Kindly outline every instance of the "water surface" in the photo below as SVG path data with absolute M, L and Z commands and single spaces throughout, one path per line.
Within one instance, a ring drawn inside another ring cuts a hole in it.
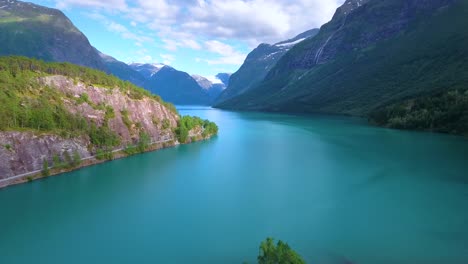
M 71 173 L 0 190 L 0 263 L 165 263 L 189 263 L 198 264 L 255 262 L 259 243 L 268 236 L 285 240 L 310 263 L 415 264 L 468 264 L 468 142 L 465 138 L 436 134 L 390 130 L 368 126 L 364 120 L 326 116 L 292 116 L 257 113 L 237 113 L 197 107 L 186 107 L 179 110 L 183 114 L 196 115 L 216 122 L 220 128 L 220 135 L 207 141 L 132 157 L 82 169 Z

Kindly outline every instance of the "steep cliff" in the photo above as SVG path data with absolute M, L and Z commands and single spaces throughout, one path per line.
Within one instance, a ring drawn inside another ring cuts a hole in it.
M 62 163 L 71 163 L 70 157 L 108 159 L 116 152 L 121 150 L 131 154 L 150 149 L 152 144 L 176 145 L 210 137 L 217 132 L 216 126 L 208 121 L 198 121 L 189 126 L 181 127 L 179 115 L 173 106 L 164 102 L 159 98 L 140 88 L 99 71 L 69 64 L 49 63 L 18 57 L 6 57 L 0 59 L 0 184 L 4 184 L 2 179 L 43 169 L 44 164 L 55 167 Z M 180 131 L 190 134 L 190 138 L 182 138 Z M 192 118 L 184 117 L 185 119 L 191 122 Z

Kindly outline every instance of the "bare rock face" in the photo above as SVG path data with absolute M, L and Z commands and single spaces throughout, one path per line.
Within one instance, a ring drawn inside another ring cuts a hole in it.
M 40 84 L 57 89 L 63 94 L 62 101 L 64 106 L 71 113 L 85 117 L 88 121 L 93 122 L 98 126 L 106 125 L 120 137 L 121 143 L 116 149 L 138 142 L 141 133 L 146 133 L 153 142 L 172 140 L 177 144 L 173 131 L 180 117 L 154 98 L 146 97 L 139 99 L 133 99 L 130 91 L 125 92 L 117 87 L 109 88 L 97 87 L 78 82 L 64 76 L 48 76 L 40 79 Z M 65 153 L 71 156 L 77 152 L 81 158 L 86 158 L 94 155 L 96 150 L 91 143 L 87 134 L 77 138 L 65 138 L 54 134 L 30 132 L 0 132 L 0 180 L 18 175 L 41 170 L 45 159 L 51 165 L 56 154 L 63 160 Z
M 85 138 L 64 139 L 56 135 L 36 135 L 31 132 L 0 132 L 0 179 L 9 177 L 42 169 L 44 160 L 46 160 L 51 164 L 54 155 L 63 156 L 66 151 L 71 158 L 77 151 L 81 158 L 85 158 L 91 156 L 90 151 L 86 148 L 89 144 L 89 140 Z
M 98 125 L 102 125 L 107 121 L 110 129 L 118 134 L 121 138 L 123 145 L 129 144 L 138 141 L 140 132 L 144 132 L 148 134 L 153 141 L 164 140 L 172 137 L 172 128 L 177 126 L 178 115 L 174 113 L 152 98 L 132 99 L 128 94 L 124 94 L 119 88 L 105 88 L 97 87 L 74 81 L 64 76 L 49 76 L 41 79 L 44 84 L 58 89 L 68 97 L 64 101 L 65 105 L 70 112 L 76 114 L 80 114 L 90 120 L 94 120 Z M 78 104 L 76 98 L 80 98 L 87 97 L 87 101 Z M 106 111 L 112 111 L 113 115 L 110 119 L 106 120 Z M 164 129 L 164 122 L 169 123 L 169 127 Z

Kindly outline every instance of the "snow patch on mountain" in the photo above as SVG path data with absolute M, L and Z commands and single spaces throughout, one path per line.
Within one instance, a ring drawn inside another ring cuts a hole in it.
M 307 38 L 302 38 L 295 41 L 286 43 L 279 44 L 277 44 L 274 46 L 281 47 L 291 47 L 301 42 Z

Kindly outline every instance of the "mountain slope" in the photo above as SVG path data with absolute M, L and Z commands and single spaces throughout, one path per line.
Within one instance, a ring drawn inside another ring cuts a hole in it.
M 207 92 L 213 102 L 216 102 L 215 101 L 226 88 L 226 83 L 229 83 L 229 80 L 230 74 L 226 73 L 220 73 L 215 76 L 217 77 L 212 79 L 214 80 L 209 80 L 206 78 L 202 76 L 198 75 L 192 75 L 192 76 L 197 83 Z
M 161 69 L 167 65 L 161 64 L 151 64 L 133 63 L 129 65 L 132 69 L 140 73 L 145 79 L 149 79 Z
M 0 55 L 21 55 L 41 59 L 48 61 L 67 62 L 102 70 L 106 69 L 99 55 L 89 42 L 85 35 L 81 33 L 61 11 L 15 0 L 0 0 L 0 43 L 2 43 L 0 49 Z
M 336 13 L 332 20 L 322 27 L 318 35 L 297 45 L 286 54 L 269 73 L 263 82 L 248 92 L 220 105 L 221 108 L 294 112 L 319 112 L 358 115 L 367 115 L 377 109 L 402 100 L 435 93 L 449 89 L 465 89 L 468 82 L 468 35 L 466 28 L 468 21 L 468 2 L 460 0 L 390 0 L 386 1 L 370 0 L 364 1 L 348 0 Z
M 175 104 L 186 105 L 211 105 L 211 99 L 207 92 L 188 74 L 168 66 L 164 66 L 149 79 L 145 82 L 144 87 L 154 93 L 158 94 L 165 100 Z
M 230 77 L 228 87 L 219 97 L 216 102 L 218 104 L 243 93 L 260 83 L 283 55 L 296 44 L 306 39 L 314 36 L 318 33 L 318 29 L 313 29 L 300 34 L 292 39 L 280 42 L 273 45 L 267 44 L 261 44 L 249 54 L 240 69 Z
M 119 78 L 123 80 L 128 81 L 138 86 L 143 86 L 146 80 L 144 76 L 130 66 L 123 62 L 119 61 L 112 57 L 108 55 L 98 52 L 106 68 L 106 72 L 110 73 Z

